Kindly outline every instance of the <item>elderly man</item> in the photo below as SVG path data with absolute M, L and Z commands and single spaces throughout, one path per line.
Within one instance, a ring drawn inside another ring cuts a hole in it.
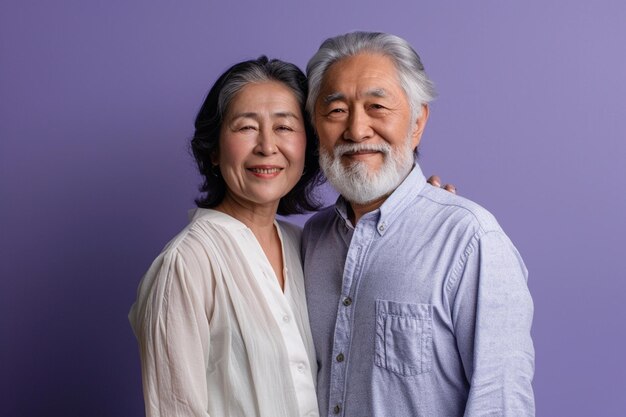
M 375 416 L 534 416 L 534 399 L 531 385 L 534 369 L 534 350 L 530 334 L 533 306 L 527 286 L 527 271 L 519 254 L 491 214 L 470 201 L 427 184 L 414 158 L 426 124 L 434 89 L 423 68 L 420 58 L 406 41 L 390 34 L 355 32 L 326 40 L 307 66 L 310 94 L 307 105 L 319 137 L 321 166 L 330 183 L 342 194 L 335 205 L 317 214 L 307 223 L 302 240 L 308 304 L 318 363 L 318 399 L 321 415 L 354 417 Z

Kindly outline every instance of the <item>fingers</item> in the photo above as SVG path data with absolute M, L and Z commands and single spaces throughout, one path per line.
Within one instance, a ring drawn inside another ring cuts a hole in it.
M 432 185 L 435 187 L 441 187 L 441 181 L 440 177 L 436 175 L 433 175 L 429 177 L 427 181 Z
M 442 185 L 442 183 L 440 177 L 436 175 L 433 175 L 428 178 L 427 182 L 431 184 L 432 186 L 444 189 L 445 190 L 454 194 L 456 194 L 456 186 L 452 184 L 448 184 Z

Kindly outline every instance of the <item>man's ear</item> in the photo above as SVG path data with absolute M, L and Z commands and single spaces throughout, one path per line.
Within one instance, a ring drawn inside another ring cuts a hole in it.
M 428 104 L 422 104 L 421 112 L 419 116 L 417 117 L 411 137 L 412 137 L 412 149 L 415 150 L 420 143 L 422 135 L 424 131 L 429 115 L 429 108 Z

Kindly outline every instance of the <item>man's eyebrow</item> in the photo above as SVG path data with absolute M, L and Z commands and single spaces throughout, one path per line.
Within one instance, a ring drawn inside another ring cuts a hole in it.
M 366 96 L 370 96 L 379 98 L 383 98 L 388 96 L 388 94 L 386 90 L 382 88 L 372 88 L 374 89 L 367 90 L 365 93 Z
M 364 95 L 367 96 L 379 98 L 383 98 L 388 97 L 388 92 L 383 88 L 372 88 L 372 89 L 365 91 Z M 323 99 L 324 104 L 328 104 L 337 101 L 346 99 L 343 93 L 336 92 L 327 95 Z
M 345 99 L 345 95 L 342 93 L 336 92 L 326 95 L 323 99 L 324 104 L 328 104 L 333 102 L 336 101 Z

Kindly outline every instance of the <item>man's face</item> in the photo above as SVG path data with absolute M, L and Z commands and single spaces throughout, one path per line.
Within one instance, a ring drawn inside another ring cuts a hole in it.
M 372 201 L 392 192 L 407 175 L 413 164 L 413 152 L 419 143 L 429 111 L 425 105 L 417 121 L 412 120 L 409 102 L 399 82 L 396 68 L 390 58 L 377 54 L 360 54 L 339 61 L 330 66 L 323 79 L 319 95 L 316 102 L 314 120 L 320 143 L 320 162 L 325 175 L 340 193 L 351 202 L 362 204 Z

